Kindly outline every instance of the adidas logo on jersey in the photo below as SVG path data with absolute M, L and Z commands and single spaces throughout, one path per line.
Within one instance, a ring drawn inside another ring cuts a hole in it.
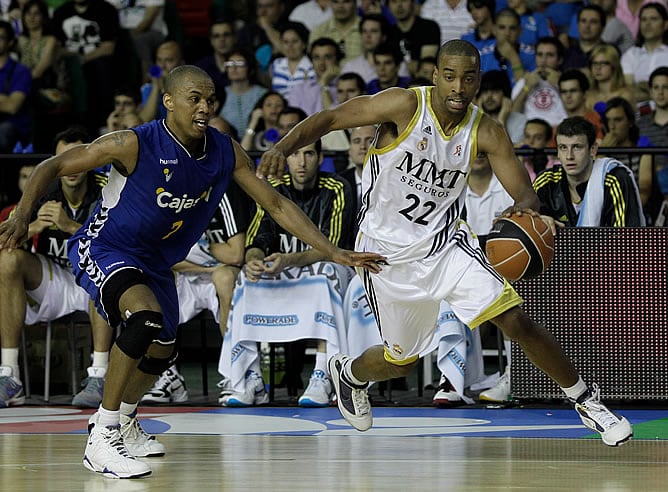
M 422 129 L 423 133 L 427 134 L 428 135 L 432 135 L 432 131 L 431 126 L 427 126 Z

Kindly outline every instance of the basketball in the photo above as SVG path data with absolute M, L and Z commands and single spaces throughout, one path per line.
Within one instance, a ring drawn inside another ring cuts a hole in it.
M 538 277 L 549 265 L 554 255 L 554 236 L 548 227 L 540 218 L 527 214 L 518 215 L 514 214 L 510 217 L 503 217 L 498 220 L 489 234 L 486 245 L 486 253 L 489 260 L 495 270 L 509 281 L 528 279 Z

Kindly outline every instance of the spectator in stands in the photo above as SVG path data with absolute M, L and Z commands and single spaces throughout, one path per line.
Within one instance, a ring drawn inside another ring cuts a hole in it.
M 15 36 L 14 31 L 10 23 L 6 21 L 0 21 L 0 153 L 11 153 L 17 142 L 21 141 L 25 146 L 30 140 L 30 118 L 27 101 L 32 89 L 32 79 L 29 68 L 9 56 L 15 43 Z
M 641 136 L 646 137 L 650 145 L 656 147 L 668 147 L 668 67 L 664 66 L 656 69 L 652 72 L 649 78 L 650 95 L 654 105 L 655 109 L 649 113 L 641 116 L 638 120 L 638 126 Z M 655 174 L 657 178 L 659 188 L 665 199 L 668 199 L 668 154 L 658 154 L 654 156 Z
M 647 101 L 649 97 L 649 88 L 648 84 L 649 76 L 654 70 L 662 66 L 668 66 L 668 45 L 665 38 L 668 27 L 668 11 L 663 4 L 656 2 L 650 2 L 642 6 L 639 13 L 640 27 L 636 46 L 631 48 L 624 53 L 621 59 L 622 68 L 628 85 L 634 88 L 636 101 Z
M 338 78 L 336 83 L 337 93 L 337 105 L 341 104 L 351 98 L 366 94 L 366 84 L 359 74 L 351 72 L 344 72 Z M 322 137 L 322 150 L 342 152 L 347 152 L 350 147 L 350 135 L 348 130 L 335 130 L 330 132 Z M 344 169 L 347 165 L 347 160 L 338 159 L 335 155 L 334 162 L 336 170 Z
M 304 339 L 318 339 L 316 363 L 306 390 L 299 399 L 300 406 L 320 407 L 329 405 L 333 389 L 328 375 L 326 354 L 338 349 L 345 331 L 340 303 L 352 270 L 325 262 L 320 251 L 311 249 L 277 224 L 259 207 L 248 231 L 246 258 L 246 265 L 242 273 L 232 309 L 232 319 L 221 353 L 220 371 L 231 376 L 234 392 L 221 403 L 227 406 L 246 406 L 268 402 L 261 377 L 256 340 L 286 341 Z M 350 245 L 352 226 L 351 190 L 347 182 L 333 175 L 318 171 L 322 156 L 320 143 L 316 142 L 300 149 L 288 157 L 289 174 L 270 182 L 281 193 L 294 201 L 335 245 Z M 266 325 L 262 327 L 264 337 L 257 338 L 251 334 L 254 330 L 252 323 L 246 319 L 252 305 L 252 313 L 261 315 L 272 313 L 295 319 L 289 326 L 271 326 L 272 332 L 269 336 Z M 256 295 L 262 295 L 262 303 L 257 302 Z M 231 353 L 240 354 L 232 360 Z
M 536 69 L 534 47 L 518 43 L 521 30 L 519 15 L 512 9 L 507 8 L 497 12 L 494 28 L 495 38 L 491 44 L 494 49 L 487 49 L 481 55 L 481 69 L 484 73 L 490 70 L 504 70 L 512 85 L 527 72 Z
M 639 141 L 640 132 L 636 122 L 635 109 L 625 98 L 615 97 L 607 101 L 604 117 L 604 121 L 606 129 L 606 134 L 600 143 L 600 147 L 609 148 L 622 147 L 638 147 L 644 144 Z M 656 184 L 652 155 L 648 154 L 632 154 L 626 155 L 614 152 L 611 156 L 630 169 L 637 184 L 643 209 L 647 209 L 651 199 L 653 188 Z M 652 205 L 652 211 L 657 212 L 661 199 L 656 206 Z
M 568 226 L 638 227 L 646 225 L 640 201 L 640 196 L 632 172 L 619 161 L 609 158 L 596 158 L 598 147 L 596 140 L 596 131 L 593 125 L 582 117 L 566 118 L 557 128 L 556 135 L 558 155 L 561 165 L 544 171 L 537 176 L 533 185 L 541 201 L 541 214 L 548 215 Z
M 618 50 L 621 55 L 635 44 L 635 37 L 624 23 L 614 14 L 617 7 L 617 0 L 589 0 L 588 4 L 598 6 L 602 9 L 606 16 L 605 27 L 601 36 L 601 40 L 605 43 L 614 45 Z M 567 36 L 574 39 L 579 39 L 578 26 L 578 14 L 572 16 L 571 25 Z
M 366 93 L 366 83 L 359 74 L 351 72 L 344 72 L 337 78 L 337 103 L 341 104 L 349 99 Z
M 142 121 L 138 114 L 140 100 L 140 96 L 138 90 L 127 88 L 120 88 L 115 91 L 114 100 L 114 110 L 108 115 L 106 128 L 101 132 L 104 133 L 130 128 L 142 123 Z
M 361 20 L 359 27 L 361 35 L 362 51 L 361 55 L 346 62 L 341 69 L 342 72 L 353 72 L 358 74 L 368 83 L 378 76 L 374 60 L 374 51 L 379 45 L 389 41 L 395 41 L 391 31 L 392 27 L 389 23 L 386 18 L 379 14 L 366 14 Z M 400 75 L 405 76 L 409 75 L 408 69 L 402 60 L 400 70 Z
M 295 6 L 295 7 L 289 15 L 289 20 L 293 22 L 300 22 L 306 26 L 309 31 L 312 31 L 317 25 L 329 20 L 332 18 L 331 0 L 307 0 L 305 1 Z
M 417 71 L 414 78 L 422 78 L 432 80 L 436 66 L 436 57 L 425 57 L 418 60 Z
M 165 39 L 168 31 L 163 15 L 165 0 L 106 0 L 118 10 L 120 28 L 128 31 L 132 40 L 134 48 L 141 63 L 142 74 L 147 74 L 152 62 L 153 54 Z
M 350 146 L 348 152 L 348 167 L 339 175 L 349 183 L 353 191 L 352 196 L 353 209 L 356 216 L 360 209 L 362 201 L 362 170 L 368 149 L 369 149 L 375 137 L 376 128 L 373 124 L 350 129 Z M 353 238 L 357 237 L 358 227 L 356 219 L 353 234 Z
M 46 194 L 34 213 L 29 228 L 29 236 L 32 240 L 33 253 L 23 249 L 5 250 L 0 251 L 0 339 L 2 346 L 0 373 L 0 407 L 23 405 L 25 398 L 19 372 L 18 362 L 20 335 L 24 324 L 51 321 L 76 311 L 90 312 L 94 347 L 93 366 L 89 368 L 84 390 L 76 395 L 72 404 L 86 406 L 94 400 L 99 403 L 111 345 L 111 330 L 92 307 L 89 311 L 89 298 L 83 289 L 76 285 L 67 254 L 67 239 L 78 229 L 95 207 L 100 196 L 101 187 L 92 171 L 62 177 Z M 82 130 L 70 129 L 57 136 L 56 154 L 81 142 Z
M 361 42 L 361 34 L 359 29 L 359 25 L 361 20 L 357 13 L 356 4 L 356 0 L 330 0 L 333 14 L 332 18 L 318 25 L 311 31 L 309 41 L 311 51 L 315 41 L 321 38 L 327 38 L 331 39 L 338 45 L 343 57 L 343 63 L 360 56 L 363 52 Z
M 42 0 L 29 0 L 24 5 L 22 17 L 23 30 L 18 38 L 18 50 L 21 62 L 30 69 L 33 82 L 33 90 L 57 87 L 56 73 L 54 69 L 54 65 L 57 55 L 57 41 L 48 27 L 50 20 L 48 8 Z
M 425 0 L 420 11 L 420 15 L 425 18 L 433 20 L 438 24 L 441 33 L 440 38 L 441 44 L 453 39 L 458 39 L 470 29 L 474 22 L 467 8 L 467 4 L 466 0 Z
M 164 91 L 164 82 L 167 76 L 172 69 L 185 63 L 181 46 L 175 41 L 170 41 L 172 40 L 161 43 L 156 52 L 156 64 L 150 69 L 151 82 L 144 84 L 141 88 L 142 106 L 138 114 L 143 121 L 146 122 L 156 119 L 161 119 L 166 117 L 166 110 L 163 103 L 162 98 Z
M 488 235 L 495 219 L 501 215 L 509 207 L 513 205 L 513 200 L 500 183 L 493 172 L 486 155 L 480 153 L 473 162 L 467 181 L 468 185 L 465 202 L 466 210 L 466 221 L 477 236 L 483 250 Z M 484 401 L 491 401 L 502 402 L 508 400 L 510 395 L 511 341 L 504 336 L 504 350 L 506 358 L 506 366 L 503 374 L 495 386 L 480 393 L 479 398 Z M 454 396 L 461 396 L 457 391 Z M 453 397 L 446 394 L 449 400 Z M 486 328 L 494 328 L 491 324 Z M 479 334 L 481 328 L 475 331 Z M 439 387 L 444 386 L 442 381 Z M 434 397 L 435 401 L 438 393 Z
M 376 69 L 378 76 L 367 84 L 366 90 L 367 94 L 372 95 L 385 89 L 392 87 L 398 87 L 407 88 L 411 77 L 399 75 L 399 70 L 402 59 L 401 52 L 398 45 L 392 42 L 385 42 L 377 47 L 374 51 L 373 56 Z
M 225 64 L 236 44 L 236 35 L 233 21 L 229 20 L 214 20 L 209 29 L 209 39 L 213 52 L 199 61 L 195 64 L 206 71 L 213 80 L 216 87 L 226 87 L 229 83 L 227 71 Z
M 263 151 L 269 149 L 278 139 L 278 117 L 280 113 L 287 105 L 285 98 L 275 91 L 267 91 L 258 99 L 251 113 L 247 127 L 243 133 L 241 145 L 245 150 L 254 151 L 252 150 Z
M 563 72 L 559 79 L 559 91 L 562 102 L 569 117 L 579 116 L 583 117 L 592 123 L 596 129 L 597 133 L 597 140 L 600 142 L 604 134 L 604 126 L 600 114 L 592 109 L 586 102 L 586 94 L 590 87 L 589 80 L 585 74 L 579 69 L 570 69 Z
M 329 108 L 336 104 L 336 82 L 340 69 L 340 65 L 343 55 L 338 44 L 330 38 L 319 38 L 311 43 L 310 56 L 315 72 L 315 78 L 307 80 L 293 86 L 288 93 L 286 97 L 289 105 L 299 107 L 309 115 L 321 110 Z
M 17 185 L 18 190 L 22 193 L 26 182 L 29 177 L 34 169 L 35 165 L 31 163 L 26 162 L 19 167 L 19 171 Z M 14 203 L 4 207 L 0 212 L 0 223 L 7 219 L 16 205 L 16 203 Z
M 552 126 L 558 125 L 566 116 L 566 112 L 559 97 L 558 84 L 561 62 L 563 58 L 563 46 L 557 38 L 553 37 L 540 38 L 536 48 L 536 70 L 526 73 L 520 80 L 516 81 L 512 91 L 513 111 L 524 113 L 527 119 L 541 118 L 545 120 Z
M 642 0 L 638 1 L 630 0 L 618 0 L 615 14 L 628 28 L 633 36 L 636 37 L 639 35 L 639 28 L 640 24 L 639 15 L 643 6 L 649 3 L 655 3 L 657 0 Z M 665 0 L 658 0 L 660 4 L 666 5 Z
M 578 22 L 578 39 L 569 38 L 563 55 L 562 70 L 572 68 L 587 69 L 592 56 L 592 50 L 602 44 L 601 38 L 606 21 L 606 16 L 603 10 L 598 5 L 586 5 L 580 9 L 577 16 Z
M 284 136 L 298 123 L 307 117 L 306 113 L 298 107 L 286 106 L 280 113 L 278 117 L 277 127 L 279 139 Z
M 553 32 L 550 28 L 548 21 L 543 13 L 532 11 L 527 4 L 527 0 L 508 0 L 508 7 L 514 10 L 520 17 L 521 32 L 519 42 L 526 45 L 536 47 L 540 38 L 552 36 Z
M 186 323 L 203 311 L 209 309 L 219 326 L 221 337 L 225 336 L 230 307 L 237 276 L 243 264 L 244 258 L 246 231 L 254 211 L 254 206 L 245 193 L 234 182 L 227 190 L 205 232 L 197 243 L 192 247 L 185 260 L 174 265 L 173 269 L 176 273 L 176 285 L 179 304 L 179 325 Z M 184 379 L 174 364 L 156 380 L 153 386 L 142 398 L 142 403 L 166 403 L 187 401 L 188 395 Z M 229 388 L 229 379 L 224 377 L 219 385 L 223 391 Z
M 306 52 L 309 33 L 305 26 L 299 23 L 289 22 L 284 24 L 280 31 L 283 56 L 274 59 L 270 67 L 271 83 L 272 89 L 278 92 L 286 97 L 291 87 L 301 82 L 315 77 L 313 65 Z
M 398 42 L 403 55 L 403 60 L 407 63 L 410 74 L 414 76 L 417 74 L 417 68 L 419 60 L 425 57 L 435 57 L 441 42 L 441 35 L 439 26 L 435 21 L 421 17 L 419 13 L 418 1 L 414 0 L 388 0 L 387 5 L 390 11 L 396 20 L 396 26 L 398 33 Z
M 596 47 L 591 51 L 589 63 L 592 81 L 592 84 L 586 95 L 586 103 L 588 107 L 596 109 L 598 108 L 597 104 L 606 102 L 613 97 L 621 97 L 633 104 L 635 104 L 634 94 L 632 88 L 627 85 L 623 74 L 618 51 L 614 46 L 602 44 Z
M 533 156 L 526 156 L 521 159 L 526 168 L 532 182 L 538 173 L 545 169 L 553 167 L 556 161 L 552 157 L 547 155 L 543 152 L 539 152 L 547 147 L 552 147 L 553 130 L 550 124 L 546 121 L 539 118 L 534 118 L 526 122 L 524 130 L 524 136 L 521 147 L 533 149 L 538 152 L 534 152 Z
M 477 48 L 482 55 L 494 45 L 495 38 L 494 33 L 494 18 L 496 10 L 496 4 L 495 0 L 467 0 L 467 8 L 474 22 L 474 27 L 463 35 L 460 38 L 469 42 Z
M 505 128 L 514 145 L 522 141 L 526 121 L 526 117 L 520 113 L 511 111 L 512 103 L 510 97 L 511 91 L 510 86 L 510 82 L 505 72 L 498 70 L 491 70 L 482 75 L 480 87 L 477 99 L 477 105 L 481 107 L 488 115 L 501 124 Z
M 224 64 L 230 84 L 225 88 L 226 98 L 220 113 L 225 119 L 231 123 L 236 130 L 238 135 L 242 136 L 247 127 L 253 109 L 260 98 L 266 93 L 267 89 L 256 83 L 257 61 L 250 51 L 243 48 L 235 48 L 230 51 Z
M 228 134 L 234 141 L 239 141 L 239 137 L 237 131 L 230 122 L 220 115 L 220 111 L 226 101 L 226 94 L 225 89 L 221 86 L 215 86 L 215 95 L 216 99 L 213 108 L 213 115 L 209 120 L 208 125 L 218 130 L 222 133 Z
M 271 58 L 275 55 L 281 55 L 282 49 L 280 35 L 280 30 L 283 24 L 286 20 L 285 0 L 256 0 L 255 5 L 255 21 L 247 22 L 238 34 L 238 45 L 247 49 L 255 50 L 255 55 L 259 64 L 260 75 L 264 74 L 268 70 Z M 264 81 L 261 76 L 260 80 Z M 269 82 L 268 77 L 266 82 Z
M 119 32 L 119 22 L 117 10 L 105 0 L 69 0 L 54 11 L 52 24 L 55 35 L 62 44 L 67 54 L 79 57 L 83 70 L 87 91 L 87 103 L 85 115 L 86 125 L 91 135 L 96 135 L 105 122 L 106 117 L 111 111 L 115 79 L 113 55 Z

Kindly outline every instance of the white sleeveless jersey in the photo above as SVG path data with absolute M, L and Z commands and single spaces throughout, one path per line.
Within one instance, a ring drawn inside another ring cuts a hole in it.
M 362 181 L 362 204 L 359 217 L 361 233 L 374 241 L 374 251 L 385 255 L 390 263 L 399 263 L 423 259 L 442 251 L 456 230 L 465 201 L 466 179 L 470 166 L 477 154 L 477 132 L 483 112 L 474 105 L 470 105 L 464 118 L 449 137 L 445 135 L 431 107 L 432 87 L 413 88 L 418 97 L 418 107 L 408 126 L 393 143 L 383 148 L 371 147 L 366 158 Z

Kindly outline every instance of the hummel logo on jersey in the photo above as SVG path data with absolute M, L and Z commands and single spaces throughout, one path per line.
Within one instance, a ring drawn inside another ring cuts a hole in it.
M 159 158 L 159 161 L 160 165 L 176 165 L 178 164 L 178 160 L 177 158 L 171 159 L 167 159 Z
M 455 150 L 452 155 L 454 155 L 458 157 L 461 157 L 462 151 L 462 146 L 461 144 L 457 144 Z
M 427 134 L 430 135 L 432 135 L 432 131 L 431 126 L 425 126 L 422 131 Z
M 173 175 L 173 172 L 166 168 L 163 169 L 163 173 L 165 176 L 166 182 L 169 182 L 171 179 Z

